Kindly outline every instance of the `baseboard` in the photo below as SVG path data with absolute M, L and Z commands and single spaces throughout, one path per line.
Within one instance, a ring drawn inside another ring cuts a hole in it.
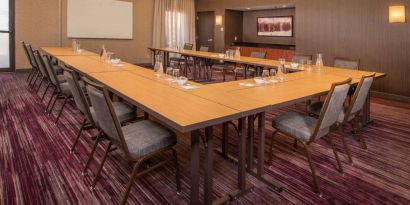
M 371 93 L 370 93 L 372 97 L 384 98 L 385 99 L 393 100 L 405 102 L 410 102 L 410 97 L 406 96 L 404 96 L 393 94 L 382 92 L 375 91 L 371 91 Z
M 31 68 L 18 68 L 20 69 L 15 69 L 15 72 L 18 73 L 26 73 L 31 71 L 33 69 Z

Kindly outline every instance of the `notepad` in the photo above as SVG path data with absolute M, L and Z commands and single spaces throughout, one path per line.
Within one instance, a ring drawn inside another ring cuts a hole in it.
M 249 87 L 255 86 L 256 84 L 255 83 L 245 82 L 243 83 L 239 83 L 239 85 Z
M 191 85 L 192 84 L 187 84 L 180 87 L 182 87 L 182 88 L 187 90 L 191 90 L 199 88 L 199 86 Z

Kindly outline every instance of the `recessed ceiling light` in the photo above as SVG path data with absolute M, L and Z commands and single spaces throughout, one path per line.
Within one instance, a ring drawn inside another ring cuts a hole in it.
M 251 8 L 246 8 L 247 10 L 251 10 Z

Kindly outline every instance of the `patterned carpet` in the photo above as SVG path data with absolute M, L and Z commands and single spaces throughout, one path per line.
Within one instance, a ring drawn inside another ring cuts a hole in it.
M 117 151 L 111 153 L 103 170 L 101 179 L 92 193 L 88 188 L 102 154 L 103 147 L 99 147 L 97 152 L 98 160 L 93 161 L 88 176 L 82 177 L 81 172 L 86 158 L 91 149 L 91 136 L 97 134 L 93 130 L 84 132 L 75 154 L 69 154 L 69 147 L 74 139 L 81 122 L 78 112 L 71 103 L 63 113 L 59 123 L 54 125 L 55 113 L 50 116 L 44 113 L 45 104 L 39 104 L 39 97 L 27 89 L 26 74 L 0 74 L 0 204 L 119 204 L 132 168 L 125 162 Z M 313 193 L 311 187 L 312 181 L 307 161 L 301 151 L 294 152 L 286 147 L 292 144 L 291 140 L 282 136 L 279 137 L 280 143 L 275 146 L 275 155 L 272 167 L 265 171 L 283 185 L 284 191 L 279 194 L 272 191 L 248 174 L 248 182 L 254 186 L 251 192 L 231 204 L 410 204 L 410 123 L 410 104 L 372 98 L 371 115 L 373 122 L 363 129 L 369 149 L 364 151 L 353 137 L 348 138 L 354 162 L 353 166 L 348 165 L 343 153 L 341 157 L 345 171 L 344 177 L 337 172 L 332 149 L 325 139 L 315 142 L 312 150 L 323 194 L 322 198 Z M 177 196 L 172 165 L 166 166 L 147 175 L 135 182 L 128 200 L 128 204 L 187 204 L 189 199 L 189 154 L 190 142 L 187 136 L 179 135 L 177 148 L 182 174 L 182 194 Z M 236 166 L 215 155 L 214 172 L 214 198 L 222 196 L 235 186 L 236 176 Z M 293 111 L 304 112 L 304 103 L 269 112 L 266 121 L 267 133 L 270 137 L 272 130 L 270 121 L 273 116 L 285 111 Z M 234 133 L 231 129 L 230 150 L 233 155 L 236 151 Z M 214 132 L 217 139 L 221 136 L 220 126 Z M 342 150 L 341 142 L 335 138 L 337 149 Z M 215 140 L 218 148 L 221 140 Z

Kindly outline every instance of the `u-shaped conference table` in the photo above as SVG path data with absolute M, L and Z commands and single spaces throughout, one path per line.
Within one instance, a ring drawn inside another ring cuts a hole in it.
M 178 85 L 162 78 L 156 77 L 154 71 L 121 61 L 121 66 L 115 66 L 101 61 L 97 54 L 89 51 L 75 52 L 70 48 L 50 47 L 41 47 L 42 51 L 86 76 L 106 86 L 110 91 L 141 109 L 167 126 L 180 133 L 189 134 L 191 139 L 190 162 L 190 204 L 199 204 L 199 188 L 200 146 L 201 134 L 200 130 L 204 129 L 205 156 L 204 161 L 204 204 L 219 204 L 231 200 L 248 192 L 251 188 L 246 181 L 246 173 L 251 174 L 279 192 L 283 189 L 264 173 L 265 117 L 265 112 L 281 107 L 307 100 L 313 97 L 326 94 L 330 89 L 332 83 L 342 81 L 350 77 L 353 84 L 359 82 L 362 75 L 367 75 L 371 73 L 367 71 L 357 71 L 338 68 L 324 67 L 321 72 L 309 71 L 304 71 L 287 74 L 285 82 L 247 87 L 240 83 L 252 83 L 251 79 L 203 85 L 190 81 L 189 83 L 198 87 L 194 89 L 185 89 Z M 233 121 L 238 121 L 238 153 L 236 157 L 238 170 L 237 187 L 221 198 L 213 200 L 212 191 L 213 182 L 212 175 L 214 150 L 213 139 L 213 126 L 222 124 L 222 156 L 229 158 L 228 151 L 228 126 Z M 190 56 L 194 58 L 202 58 L 218 60 L 227 60 L 219 57 L 217 53 L 156 48 L 149 48 L 158 52 L 164 52 L 164 56 L 168 57 L 170 53 L 177 53 Z M 238 63 L 268 67 L 277 67 L 277 61 L 251 58 L 247 56 L 229 60 Z M 253 135 L 255 117 L 257 120 L 258 140 L 257 153 L 257 160 L 254 164 Z M 377 73 L 376 78 L 383 78 L 385 74 Z

